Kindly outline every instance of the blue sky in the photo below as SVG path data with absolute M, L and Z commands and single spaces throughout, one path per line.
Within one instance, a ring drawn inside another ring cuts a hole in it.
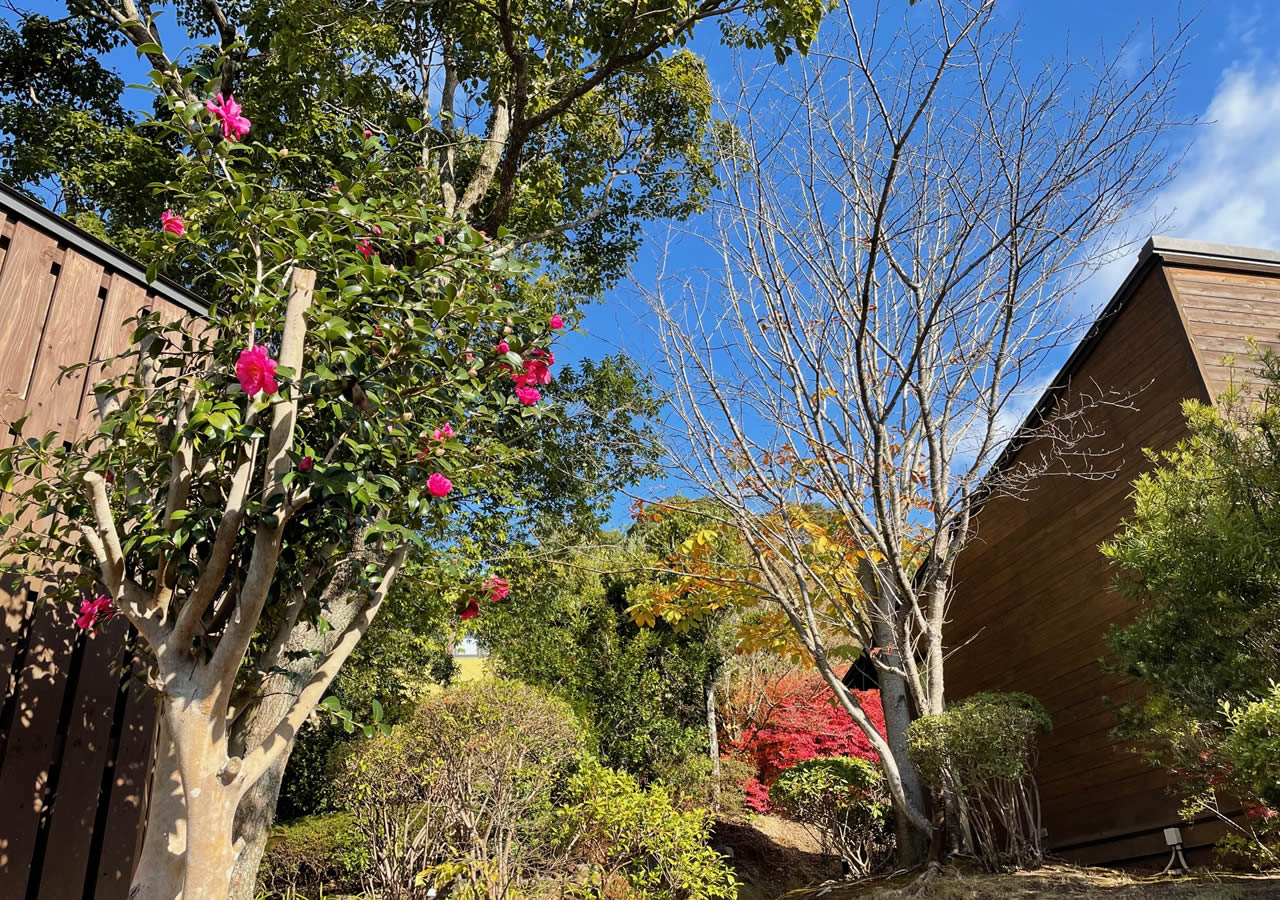
M 1186 155 L 1173 181 L 1155 199 L 1155 215 L 1166 217 L 1161 234 L 1207 241 L 1280 248 L 1280 63 L 1280 21 L 1265 12 L 1271 4 L 1262 0 L 1221 1 L 1199 6 L 1186 5 L 1180 13 L 1184 19 L 1195 19 L 1178 89 L 1178 110 L 1184 119 L 1199 121 L 1173 138 Z M 1002 0 L 1000 14 L 1023 25 L 1022 55 L 1031 62 L 1064 55 L 1095 56 L 1151 34 L 1171 35 L 1179 14 L 1176 2 L 1160 0 Z M 616 289 L 607 304 L 592 308 L 583 327 L 590 337 L 572 340 L 566 360 L 620 348 L 643 356 L 649 335 L 633 284 Z M 1082 289 L 1081 305 L 1099 306 L 1119 284 L 1135 257 L 1130 257 L 1105 270 Z M 731 90 L 733 75 L 730 54 L 708 39 L 715 37 L 710 28 L 698 48 L 707 56 L 714 81 L 723 92 Z M 650 227 L 635 270 L 636 279 L 652 278 L 669 230 L 660 222 Z M 671 262 L 685 262 L 678 247 Z M 855 9 L 875 5 L 855 1 Z
M 1172 136 L 1174 153 L 1186 153 L 1172 181 L 1153 198 L 1152 207 L 1133 223 L 1134 230 L 1148 236 L 1157 217 L 1160 234 L 1199 240 L 1280 249 L 1280 64 L 1280 26 L 1267 11 L 1271 3 L 1252 0 L 1183 6 L 1162 0 L 1003 0 L 999 14 L 1022 25 L 1022 54 L 1029 64 L 1064 56 L 1095 57 L 1150 40 L 1152 32 L 1168 39 L 1176 30 L 1178 19 L 1194 19 L 1178 88 L 1177 113 L 1182 120 L 1197 122 Z M 561 357 L 568 360 L 622 350 L 642 360 L 655 355 L 643 304 L 633 283 L 620 285 L 605 303 L 591 308 L 583 325 L 586 336 L 573 336 Z M 669 243 L 670 229 L 661 222 L 650 227 L 633 276 L 638 282 L 652 282 L 665 253 L 668 268 L 697 267 L 699 244 L 690 238 Z M 1107 301 L 1136 259 L 1136 252 L 1107 266 L 1081 287 L 1074 302 L 1082 309 L 1097 309 Z M 734 71 L 729 52 L 715 45 L 709 28 L 697 48 L 707 56 L 713 79 L 721 92 L 731 94 Z M 1010 415 L 1014 421 L 1035 401 L 1040 389 L 1017 399 Z M 679 486 L 651 484 L 640 489 L 643 496 L 661 496 Z M 614 514 L 625 511 L 625 498 L 619 498 Z M 855 1 L 855 11 L 875 5 Z

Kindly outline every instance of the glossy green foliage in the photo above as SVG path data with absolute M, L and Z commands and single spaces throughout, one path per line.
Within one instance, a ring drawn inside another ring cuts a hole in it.
M 0 146 L 0 164 L 10 180 L 33 189 L 50 185 L 67 212 L 96 225 L 131 250 L 143 227 L 165 208 L 139 188 L 171 167 L 173 145 L 142 128 L 123 107 L 122 86 L 143 80 L 148 66 L 168 61 L 181 79 L 217 77 L 219 89 L 237 94 L 255 124 L 255 137 L 313 160 L 287 173 L 299 186 L 321 186 L 327 170 L 354 148 L 351 124 L 369 128 L 380 138 L 399 137 L 405 177 L 432 207 L 494 233 L 504 225 L 530 242 L 532 255 L 555 277 L 544 286 L 568 294 L 591 295 L 620 278 L 637 252 L 640 222 L 683 217 L 702 207 L 715 180 L 707 141 L 713 125 L 711 91 L 703 61 L 686 48 L 696 26 L 719 19 L 726 40 L 758 47 L 773 46 L 781 57 L 812 40 L 826 0 L 700 0 L 637 6 L 604 0 L 555 2 L 351 3 L 344 0 L 251 0 L 245 3 L 179 2 L 148 5 L 155 29 L 127 31 L 130 43 L 149 54 L 148 61 L 115 71 L 98 60 L 122 39 L 109 29 L 109 0 L 89 0 L 61 22 L 30 15 L 0 37 L 0 67 L 15 74 L 0 92 L 0 118 L 13 138 Z M 213 35 L 217 46 L 180 53 L 184 45 Z
M 634 897 L 646 900 L 735 900 L 738 886 L 732 870 L 708 844 L 712 819 L 706 809 L 682 809 L 662 786 L 641 787 L 634 777 L 588 761 L 569 781 L 566 801 L 553 817 L 556 840 L 571 856 L 587 863 L 586 874 L 568 887 L 568 897 Z
M 1152 456 L 1158 467 L 1134 483 L 1135 510 L 1114 540 L 1102 548 L 1116 566 L 1116 589 L 1141 605 L 1134 623 L 1113 630 L 1107 638 L 1117 668 L 1176 700 L 1199 718 L 1217 717 L 1220 701 L 1262 696 L 1280 676 L 1280 465 L 1280 365 L 1270 354 L 1257 360 L 1262 372 L 1247 389 L 1232 392 L 1215 407 L 1190 402 L 1184 407 L 1190 435 L 1174 450 Z
M 769 788 L 769 799 L 772 806 L 788 817 L 812 827 L 825 847 L 842 858 L 856 875 L 867 874 L 879 860 L 887 857 L 888 848 L 892 846 L 891 825 L 891 806 L 878 765 L 870 760 L 851 757 L 821 757 L 805 760 L 784 771 Z
M 368 854 L 351 816 L 345 812 L 309 817 L 277 826 L 273 829 L 258 875 L 259 889 L 270 897 L 292 897 L 296 892 L 306 896 L 321 896 L 323 892 L 345 887 L 358 887 L 360 875 L 369 865 Z
M 668 627 L 646 628 L 635 625 L 628 614 L 627 592 L 645 576 L 633 572 L 640 549 L 613 534 L 598 548 L 565 551 L 562 565 L 535 556 L 513 576 L 521 587 L 518 594 L 484 612 L 474 623 L 475 633 L 493 655 L 493 662 L 501 673 L 541 686 L 567 699 L 585 720 L 602 759 L 647 781 L 663 779 L 686 781 L 707 747 L 705 692 L 723 660 L 724 648 L 703 629 L 678 634 Z

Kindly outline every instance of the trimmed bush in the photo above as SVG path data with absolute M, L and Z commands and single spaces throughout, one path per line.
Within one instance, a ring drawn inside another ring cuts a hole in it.
M 883 777 L 877 766 L 865 759 L 848 757 L 807 759 L 781 773 L 769 789 L 769 800 L 773 807 L 812 830 L 826 852 L 839 856 L 845 861 L 854 875 L 866 875 L 892 852 L 891 806 L 884 788 Z
M 269 897 L 277 896 L 291 898 L 297 894 L 318 895 L 325 892 L 358 890 L 368 858 L 362 835 L 349 814 L 337 813 L 306 817 L 276 826 L 272 831 L 259 869 L 258 890 Z
M 557 847 L 577 874 L 561 886 L 562 895 L 633 900 L 736 900 L 737 882 L 722 857 L 708 846 L 712 816 L 704 809 L 681 809 L 666 789 L 659 785 L 642 790 L 634 777 L 591 762 L 584 765 L 568 782 L 568 802 L 554 814 Z
M 1039 797 L 1034 778 L 1037 755 L 1037 733 L 1051 729 L 1052 722 L 1039 701 L 1025 693 L 980 692 L 937 715 L 923 717 L 912 723 L 908 732 L 910 756 L 926 785 L 941 795 L 955 798 L 961 829 L 969 849 L 988 869 L 995 870 L 1007 865 L 1034 866 L 1043 862 Z
M 532 865 L 553 805 L 553 792 L 568 780 L 583 752 L 583 734 L 568 705 L 526 684 L 492 679 L 458 686 L 429 697 L 407 722 L 395 727 L 390 735 L 358 743 L 340 764 L 342 801 L 350 808 L 370 852 L 365 889 L 388 900 L 414 896 L 426 887 L 457 883 L 456 896 L 505 898 Z

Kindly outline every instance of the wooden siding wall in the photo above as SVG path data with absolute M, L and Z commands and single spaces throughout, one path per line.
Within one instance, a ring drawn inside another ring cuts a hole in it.
M 1130 508 L 1131 481 L 1149 466 L 1141 448 L 1168 448 L 1184 434 L 1180 400 L 1208 396 L 1161 265 L 1153 264 L 1072 379 L 1067 396 L 1098 393 L 1094 386 L 1134 392 L 1133 409 L 1103 408 L 1090 413 L 1090 423 L 1103 433 L 1089 449 L 1114 452 L 1099 465 L 1115 472 L 1106 480 L 1086 480 L 1061 473 L 1042 476 L 1025 499 L 997 498 L 984 505 L 976 519 L 976 538 L 959 560 L 946 640 L 955 653 L 948 662 L 948 697 L 957 698 L 985 689 L 1026 691 L 1040 699 L 1054 720 L 1054 731 L 1042 738 L 1039 771 L 1044 823 L 1051 848 L 1083 862 L 1118 861 L 1167 851 L 1158 829 L 1178 822 L 1175 802 L 1166 794 L 1166 775 L 1148 768 L 1135 754 L 1115 745 L 1109 733 L 1115 721 L 1109 704 L 1135 697 L 1135 686 L 1103 672 L 1098 662 L 1105 654 L 1104 636 L 1110 625 L 1128 620 L 1135 611 L 1109 589 L 1111 572 L 1097 545 L 1112 535 Z M 1043 448 L 1033 442 L 1019 452 L 1018 459 L 1038 459 Z M 1211 840 L 1218 836 L 1201 827 L 1189 840 Z
M 155 731 L 155 700 L 126 685 L 126 675 L 136 664 L 131 632 L 124 620 L 114 620 L 91 639 L 74 627 L 75 610 L 38 601 L 40 583 L 0 584 L 0 840 L 0 897 L 11 900 L 124 900 L 139 845 Z M 85 371 L 60 379 L 62 366 L 109 356 L 125 347 L 130 329 L 122 323 L 142 310 L 156 310 L 169 320 L 185 315 L 182 308 L 142 286 L 135 266 L 117 265 L 123 258 L 89 238 L 51 224 L 48 217 L 10 195 L 0 196 L 0 423 L 29 415 L 25 434 L 42 434 L 53 428 L 70 437 L 94 426 L 95 405 Z M 4 424 L 0 442 L 13 440 Z
M 1254 338 L 1260 346 L 1280 351 L 1280 278 L 1275 275 L 1182 266 L 1167 266 L 1177 302 L 1182 310 L 1212 395 L 1216 397 L 1233 382 L 1249 376 L 1248 339 Z M 1226 360 L 1234 356 L 1234 366 Z

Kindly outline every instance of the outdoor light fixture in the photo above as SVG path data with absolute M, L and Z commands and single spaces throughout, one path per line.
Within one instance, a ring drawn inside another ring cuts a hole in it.
M 1164 836 L 1167 844 L 1171 849 L 1171 858 L 1160 874 L 1169 874 L 1175 871 L 1175 866 L 1177 867 L 1176 871 L 1183 873 L 1189 872 L 1189 867 L 1183 854 L 1183 840 L 1180 828 L 1176 827 L 1169 827 L 1164 829 Z

